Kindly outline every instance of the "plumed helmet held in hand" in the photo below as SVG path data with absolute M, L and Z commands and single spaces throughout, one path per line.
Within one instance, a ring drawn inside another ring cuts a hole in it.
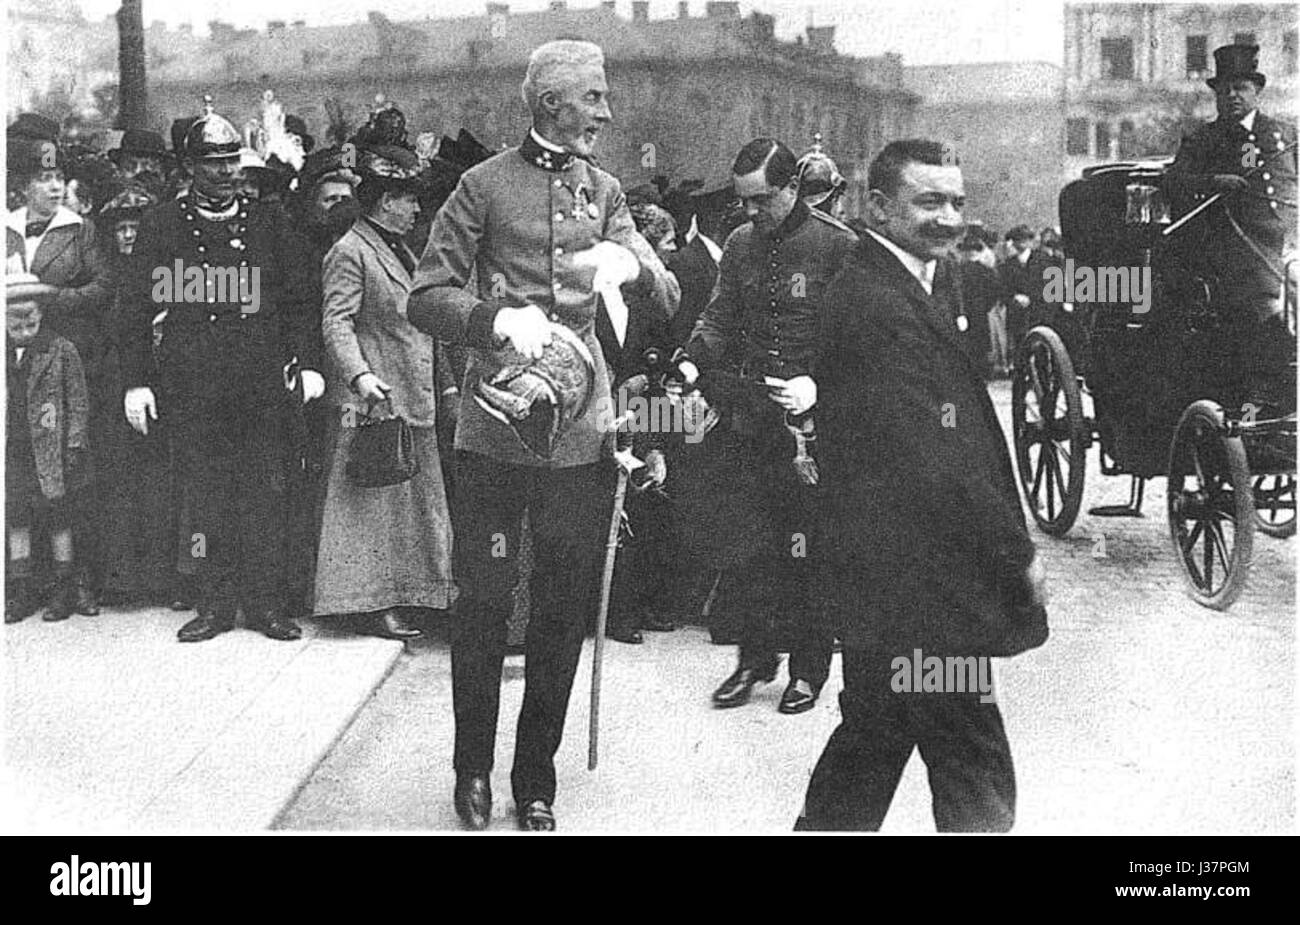
M 473 387 L 474 399 L 489 415 L 510 427 L 524 446 L 539 459 L 550 459 L 566 428 L 586 412 L 594 395 L 596 370 L 592 355 L 582 340 L 569 328 L 560 324 L 551 324 L 552 338 L 539 360 L 525 362 L 517 353 L 493 374 L 484 376 Z

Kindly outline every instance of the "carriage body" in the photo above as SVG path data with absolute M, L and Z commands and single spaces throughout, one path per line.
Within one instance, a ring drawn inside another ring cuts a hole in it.
M 1206 606 L 1227 607 L 1241 591 L 1249 565 L 1251 536 L 1256 525 L 1274 536 L 1290 536 L 1295 527 L 1295 414 L 1259 417 L 1247 398 L 1251 370 L 1244 368 L 1228 326 L 1229 296 L 1214 272 L 1203 217 L 1177 223 L 1194 205 L 1178 199 L 1167 160 L 1100 165 L 1062 189 L 1059 202 L 1066 275 L 1081 283 L 1089 273 L 1095 285 L 1057 317 L 1073 319 L 1068 325 L 1031 328 L 1017 348 L 1012 398 L 1017 465 L 1027 502 L 1040 529 L 1061 536 L 1074 524 L 1082 499 L 1086 450 L 1097 445 L 1102 474 L 1132 476 L 1134 489 L 1128 506 L 1093 509 L 1099 516 L 1137 515 L 1145 479 L 1167 475 L 1170 530 L 1194 596 Z M 1295 288 L 1288 284 L 1285 299 L 1294 331 Z M 1131 284 L 1145 282 L 1145 298 L 1138 300 Z M 1103 291 L 1103 278 L 1121 291 Z

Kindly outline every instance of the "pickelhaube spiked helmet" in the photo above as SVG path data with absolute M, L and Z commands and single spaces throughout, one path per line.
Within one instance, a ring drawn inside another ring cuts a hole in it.
M 799 194 L 807 204 L 814 207 L 822 204 L 847 186 L 847 182 L 838 169 L 836 164 L 823 150 L 821 133 L 814 133 L 814 146 L 797 161 L 797 174 L 799 178 Z
M 232 124 L 213 110 L 211 96 L 205 97 L 204 112 L 186 131 L 182 147 L 182 156 L 196 159 L 239 157 L 244 146 L 242 137 Z

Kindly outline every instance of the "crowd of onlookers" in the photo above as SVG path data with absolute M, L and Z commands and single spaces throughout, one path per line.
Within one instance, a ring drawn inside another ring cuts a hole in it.
M 7 619 L 18 619 L 47 603 L 46 620 L 97 612 L 100 604 L 193 607 L 196 564 L 184 480 L 178 477 L 171 431 L 165 418 L 144 435 L 129 427 L 122 414 L 123 383 L 115 349 L 121 322 L 120 288 L 145 213 L 184 194 L 191 184 L 180 151 L 194 118 L 175 120 L 170 146 L 155 132 L 130 130 L 69 142 L 55 121 L 25 113 L 8 128 L 8 269 Z M 240 194 L 287 210 L 321 272 L 325 295 L 323 347 L 334 362 L 358 345 L 356 319 L 330 308 L 327 253 L 359 219 L 405 194 L 411 202 L 408 226 L 393 235 L 394 253 L 418 261 L 434 215 L 464 170 L 492 154 L 465 133 L 436 147 L 429 136 L 410 138 L 401 111 L 387 104 L 351 135 L 319 147 L 299 118 L 283 117 L 279 147 L 253 132 L 240 154 Z M 404 417 L 426 425 L 443 485 L 438 492 L 412 499 L 410 487 L 383 510 L 362 510 L 346 498 L 329 501 L 341 431 L 337 419 L 348 390 L 305 406 L 306 436 L 293 480 L 287 574 L 291 614 L 298 616 L 346 611 L 382 616 L 374 629 L 389 635 L 409 635 L 421 610 L 450 607 L 456 596 L 445 576 L 407 577 L 416 585 L 368 593 L 351 585 L 356 569 L 331 569 L 325 590 L 315 568 L 319 553 L 343 562 L 362 536 L 396 530 L 401 538 L 388 546 L 427 558 L 448 554 L 424 549 L 434 521 L 447 524 L 455 483 L 451 460 L 463 351 L 439 343 L 430 358 L 438 399 L 427 415 L 404 404 Z M 669 482 L 629 503 L 643 529 L 628 541 L 617 572 L 610 633 L 626 642 L 640 642 L 640 629 L 668 629 L 680 621 L 709 621 L 718 642 L 730 639 L 723 542 L 709 539 L 726 531 L 713 513 L 682 523 L 683 500 L 715 512 L 726 508 L 711 490 L 719 476 L 708 450 L 678 441 L 656 451 L 655 464 L 668 454 Z M 744 219 L 728 189 L 705 191 L 698 182 L 669 183 L 660 177 L 627 191 L 634 222 L 681 284 L 681 309 L 666 328 L 631 330 L 619 345 L 603 315 L 597 329 L 617 380 L 636 373 L 650 347 L 665 357 L 686 343 L 715 283 L 722 242 Z M 1064 310 L 1042 300 L 1043 267 L 1062 258 L 1058 232 L 1017 226 L 1002 237 L 973 222 L 960 246 L 969 343 L 990 379 L 1008 375 L 1016 343 L 1028 327 Z M 387 356 L 372 342 L 368 362 L 391 370 L 351 392 L 379 400 L 409 375 L 420 356 Z M 364 151 L 395 152 L 410 160 L 411 182 L 404 188 L 368 172 Z M 155 327 L 155 343 L 164 335 L 161 317 Z M 422 515 L 395 517 L 412 506 Z M 527 554 L 519 587 L 526 588 Z

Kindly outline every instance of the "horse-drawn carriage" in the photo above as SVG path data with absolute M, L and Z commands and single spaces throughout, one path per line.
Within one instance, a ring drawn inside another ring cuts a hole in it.
M 1044 532 L 1060 537 L 1075 523 L 1083 497 L 1086 450 L 1097 444 L 1102 474 L 1132 477 L 1129 504 L 1093 510 L 1097 515 L 1139 515 L 1145 479 L 1166 475 L 1170 537 L 1194 598 L 1203 605 L 1224 610 L 1238 597 L 1248 577 L 1256 529 L 1274 537 L 1290 537 L 1296 530 L 1294 361 L 1280 378 L 1290 381 L 1279 403 L 1255 404 L 1239 336 L 1242 319 L 1230 317 L 1222 274 L 1216 274 L 1197 225 L 1206 215 L 1170 219 L 1171 178 L 1168 161 L 1103 165 L 1085 171 L 1083 178 L 1064 187 L 1060 199 L 1067 289 L 1088 279 L 1090 300 L 1054 306 L 1069 323 L 1032 327 L 1017 348 L 1012 386 L 1013 430 L 1018 472 L 1032 516 Z M 1295 266 L 1276 267 L 1287 326 L 1294 339 L 1296 302 Z M 1116 299 L 1120 282 L 1134 289 Z

